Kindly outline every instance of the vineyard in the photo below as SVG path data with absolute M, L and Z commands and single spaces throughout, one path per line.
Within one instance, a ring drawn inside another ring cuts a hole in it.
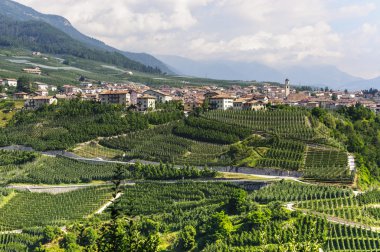
M 61 184 L 90 182 L 94 180 L 103 180 L 101 181 L 111 180 L 116 166 L 115 164 L 95 164 L 83 162 L 63 157 L 51 157 L 43 156 L 34 162 L 26 164 L 22 168 L 26 173 L 26 174 L 12 178 L 10 182 L 17 183 L 46 184 Z
M 192 211 L 199 207 L 205 206 L 209 204 L 216 204 L 225 201 L 235 191 L 239 189 L 227 183 L 205 183 L 187 182 L 183 183 L 179 182 L 174 184 L 146 183 L 140 183 L 135 186 L 125 188 L 121 201 L 123 208 L 130 212 L 127 214 L 136 215 L 148 215 L 182 210 L 188 210 Z
M 49 225 L 53 224 L 57 225 L 61 225 L 69 221 L 75 221 L 80 220 L 92 214 L 111 199 L 110 187 L 92 187 L 90 188 L 82 189 L 62 194 L 55 195 L 49 194 L 41 194 L 25 192 L 19 192 L 8 202 L 0 208 L 0 226 L 5 226 L 11 228 L 11 230 L 29 227 Z
M 269 251 L 288 250 L 293 247 L 298 251 L 316 251 L 318 247 L 326 251 L 376 251 L 379 246 L 380 234 L 363 228 L 330 223 L 326 219 L 311 215 L 305 215 L 299 212 L 287 212 L 277 201 L 290 202 L 299 202 L 297 207 L 314 202 L 335 201 L 342 199 L 355 199 L 358 206 L 369 206 L 377 203 L 380 198 L 380 191 L 373 191 L 354 197 L 351 191 L 343 187 L 323 186 L 305 184 L 287 181 L 273 183 L 257 191 L 247 192 L 236 186 L 229 183 L 183 182 L 173 183 L 145 182 L 123 187 L 119 205 L 126 216 L 141 218 L 141 232 L 148 230 L 161 230 L 163 237 L 174 236 L 190 226 L 194 227 L 199 237 L 198 245 L 199 251 Z M 25 228 L 22 234 L 0 233 L 0 248 L 6 252 L 16 248 L 33 248 L 45 240 L 46 230 L 26 227 L 54 224 L 59 225 L 88 217 L 110 198 L 110 187 L 94 187 L 57 195 L 23 193 L 19 193 L 0 209 L 0 226 L 2 230 Z M 224 225 L 231 225 L 231 230 L 216 244 L 214 240 L 219 229 L 223 230 L 224 226 L 214 227 L 214 221 L 223 221 Z M 237 198 L 247 197 L 244 204 L 247 208 L 238 214 L 229 214 L 238 205 Z M 106 210 L 101 219 L 107 218 L 111 210 Z M 73 229 L 68 228 L 68 232 L 76 232 L 80 225 Z M 165 246 L 167 251 L 175 251 L 174 247 Z M 351 207 L 351 203 L 340 203 L 342 206 Z M 40 212 L 44 212 L 43 219 Z M 261 223 L 260 218 L 266 221 Z M 15 209 L 11 214 L 10 209 Z M 61 202 L 65 202 L 63 208 Z
M 52 157 L 42 156 L 36 161 L 22 166 L 23 174 L 14 177 L 8 181 L 14 183 L 45 184 L 64 184 L 89 183 L 93 181 L 111 181 L 117 167 L 122 167 L 124 171 L 124 177 L 127 179 L 151 179 L 162 180 L 171 179 L 194 178 L 204 177 L 203 178 L 215 177 L 217 174 L 216 172 L 208 169 L 198 169 L 190 166 L 176 167 L 172 165 L 163 164 L 157 165 L 149 165 L 135 164 L 125 165 L 114 163 L 96 163 L 76 160 L 65 157 Z
M 39 243 L 43 242 L 44 237 L 43 232 L 43 228 L 33 228 L 23 229 L 23 233 L 19 234 L 1 234 L 2 230 L 9 230 L 9 228 L 0 228 L 0 251 L 9 252 L 34 250 L 39 244 Z
M 282 138 L 306 141 L 310 141 L 315 140 L 321 137 L 311 126 L 309 120 L 307 112 L 298 110 L 285 110 L 263 111 L 220 111 L 215 110 L 204 114 L 204 117 L 209 119 L 236 126 L 246 128 L 256 131 L 274 134 Z
M 329 238 L 325 247 L 325 251 L 334 251 L 338 252 L 343 251 L 378 251 L 380 247 L 380 233 L 371 231 L 357 227 L 349 227 L 344 225 L 334 224 L 329 224 Z
M 326 181 L 330 181 L 351 182 L 353 179 L 353 174 L 349 171 L 348 166 L 348 160 L 347 153 L 342 151 L 332 149 L 328 149 L 316 148 L 310 147 L 307 152 L 304 173 L 304 177 L 308 179 L 312 179 Z
M 267 168 L 274 168 L 290 170 L 300 170 L 304 165 L 304 155 L 306 148 L 306 144 L 290 140 L 277 140 L 271 147 L 270 149 L 265 155 L 262 159 L 260 159 L 257 165 L 258 167 Z
M 166 224 L 173 232 L 190 224 L 195 227 L 201 227 L 212 217 L 211 213 L 217 209 L 228 211 L 229 198 L 233 197 L 240 189 L 226 183 L 216 184 L 188 183 L 168 184 L 162 185 L 155 183 L 148 184 L 144 183 L 125 189 L 122 199 L 122 207 L 129 216 L 151 216 L 153 220 Z M 292 241 L 301 246 L 306 246 L 304 242 L 309 241 L 320 242 L 325 251 L 349 251 L 354 249 L 365 251 L 378 249 L 380 234 L 361 228 L 329 223 L 322 218 L 294 214 L 293 218 L 287 217 L 281 221 L 291 218 L 294 226 L 283 229 L 280 222 L 270 221 L 270 224 L 247 230 L 245 225 L 249 225 L 250 217 L 242 217 L 234 218 L 233 224 L 237 225 L 236 230 L 227 238 L 229 251 L 256 251 L 260 249 L 272 247 L 277 249 L 291 246 Z M 249 199 L 266 204 L 278 200 L 286 202 L 293 201 L 311 202 L 322 199 L 336 199 L 354 197 L 349 189 L 338 187 L 310 185 L 293 182 L 281 181 L 270 185 L 248 195 Z M 371 194 L 368 198 L 373 202 L 380 195 Z
M 296 203 L 296 209 L 301 209 L 309 211 L 312 213 L 319 213 L 334 217 L 340 218 L 344 220 L 352 221 L 360 225 L 380 226 L 380 208 L 378 208 L 380 201 L 380 191 L 377 190 L 371 191 L 355 196 L 352 191 L 343 187 L 326 186 L 307 184 L 302 184 L 294 182 L 281 181 L 272 184 L 252 193 L 251 196 L 253 200 L 262 203 L 268 203 L 273 201 L 292 202 Z
M 125 151 L 125 158 L 129 160 L 132 159 L 138 159 L 167 162 L 178 164 L 201 165 L 209 165 L 224 164 L 225 162 L 219 158 L 228 150 L 227 146 L 196 141 L 176 136 L 172 134 L 173 124 L 156 127 L 152 129 L 130 133 L 124 136 L 115 137 L 101 140 L 99 143 L 104 146 L 109 148 L 118 149 Z
M 370 191 L 370 192 L 357 196 L 348 196 L 330 199 L 326 198 L 322 198 L 317 200 L 303 201 L 297 204 L 298 208 L 307 209 L 320 213 L 321 213 L 362 224 L 373 226 L 380 226 L 380 208 L 378 208 L 380 201 L 380 191 Z
M 99 147 L 99 153 L 105 150 L 118 150 L 125 151 L 124 156 L 126 160 L 137 159 L 178 164 L 218 166 L 240 165 L 257 168 L 282 169 L 292 171 L 300 171 L 304 173 L 306 179 L 320 181 L 349 183 L 354 179 L 347 165 L 347 154 L 342 150 L 332 146 L 324 145 L 328 142 L 334 142 L 329 138 L 327 129 L 312 118 L 306 110 L 292 110 L 251 111 L 210 111 L 199 117 L 189 117 L 182 121 L 154 127 L 150 129 L 134 132 L 121 136 L 102 139 L 99 143 L 103 147 Z
M 253 200 L 262 203 L 268 203 L 272 201 L 294 202 L 303 201 L 308 201 L 322 199 L 332 199 L 344 197 L 349 197 L 353 195 L 351 190 L 339 187 L 317 185 L 296 183 L 297 182 L 284 181 L 284 180 L 265 187 L 260 190 L 253 192 L 251 196 Z

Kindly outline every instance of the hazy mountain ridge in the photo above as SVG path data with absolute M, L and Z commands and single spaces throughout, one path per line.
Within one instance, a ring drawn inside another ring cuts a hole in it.
M 85 35 L 80 32 L 74 27 L 71 24 L 66 18 L 56 15 L 43 14 L 38 12 L 31 8 L 15 2 L 10 0 L 0 0 L 0 14 L 10 17 L 15 20 L 22 21 L 29 21 L 31 20 L 45 22 L 67 34 L 74 39 L 86 44 L 86 45 L 94 48 L 112 52 L 116 51 L 133 60 L 148 66 L 155 68 L 159 68 L 162 72 L 173 73 L 166 65 L 150 55 L 145 53 L 140 53 L 126 52 L 119 50 L 107 45 L 103 42 Z
M 165 55 L 155 56 L 165 62 L 171 67 L 179 73 L 185 75 L 217 79 L 236 80 L 246 80 L 269 81 L 282 81 L 286 77 L 282 73 L 274 69 L 258 63 L 245 63 L 230 61 L 196 61 L 182 57 Z
M 297 66 L 291 66 L 280 69 L 276 69 L 256 62 L 248 63 L 222 60 L 204 61 L 193 60 L 182 57 L 167 55 L 157 55 L 156 57 L 169 65 L 176 72 L 184 75 L 202 77 L 207 77 L 217 79 L 236 80 L 234 79 L 264 81 L 274 81 L 282 83 L 285 78 L 289 78 L 294 85 L 305 85 L 325 87 L 326 86 L 336 89 L 359 89 L 380 88 L 380 77 L 368 80 L 348 74 L 331 65 Z

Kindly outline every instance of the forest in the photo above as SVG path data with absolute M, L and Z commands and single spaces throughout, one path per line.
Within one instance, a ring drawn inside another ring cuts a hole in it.
M 380 127 L 380 115 L 377 115 L 369 109 L 364 107 L 360 104 L 355 105 L 357 106 L 340 108 L 336 113 L 333 113 L 323 109 L 313 109 L 312 113 L 316 118 L 330 129 L 334 138 L 342 142 L 347 148 L 349 152 L 355 153 L 357 165 L 359 168 L 359 187 L 366 188 L 378 184 L 380 180 Z

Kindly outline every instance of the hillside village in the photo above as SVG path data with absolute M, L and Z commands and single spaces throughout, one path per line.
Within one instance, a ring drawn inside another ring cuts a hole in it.
M 257 0 L 231 1 L 108 1 L 106 5 L 87 1 L 0 0 L 0 252 L 42 251 L 47 252 L 274 252 L 285 251 L 324 252 L 380 251 L 380 79 L 377 66 L 376 21 L 375 11 L 380 5 L 358 1 L 296 1 L 282 1 L 278 4 Z M 40 13 L 34 9 L 55 10 L 49 14 Z
M 134 108 L 139 111 L 155 110 L 157 102 L 162 103 L 170 101 L 179 101 L 183 104 L 185 112 L 190 112 L 204 105 L 206 101 L 210 109 L 225 110 L 259 110 L 264 109 L 267 104 L 278 105 L 282 104 L 286 105 L 312 108 L 319 107 L 329 109 L 337 109 L 340 107 L 349 107 L 359 103 L 368 108 L 378 113 L 380 112 L 380 92 L 376 90 L 358 91 L 354 92 L 329 90 L 328 88 L 317 90 L 309 90 L 303 91 L 298 87 L 291 86 L 290 80 L 286 79 L 283 85 L 277 85 L 265 83 L 260 83 L 259 85 L 243 86 L 236 85 L 226 88 L 214 85 L 197 86 L 185 85 L 182 87 L 171 87 L 167 85 L 160 86 L 158 89 L 152 89 L 148 86 L 140 83 L 131 82 L 125 83 L 109 83 L 103 82 L 99 85 L 91 82 L 82 82 L 79 86 L 69 85 L 64 85 L 59 88 L 57 86 L 49 85 L 39 82 L 32 83 L 36 90 L 32 93 L 20 92 L 15 91 L 11 96 L 4 93 L 0 93 L 0 99 L 6 99 L 25 100 L 25 108 L 34 109 L 47 104 L 55 104 L 60 100 L 78 98 L 85 100 L 92 100 L 107 104 L 117 104 Z M 17 79 L 5 79 L 0 80 L 0 84 L 5 90 L 17 88 Z

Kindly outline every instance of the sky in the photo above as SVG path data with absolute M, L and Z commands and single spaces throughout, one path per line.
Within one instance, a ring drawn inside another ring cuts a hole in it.
M 277 68 L 289 66 L 326 65 L 333 65 L 350 74 L 365 78 L 373 78 L 380 75 L 380 0 L 374 0 L 112 0 L 108 1 L 100 0 L 15 0 L 43 13 L 60 15 L 65 17 L 81 32 L 104 42 L 119 49 L 136 52 L 146 52 L 155 55 L 176 55 L 198 60 L 232 60 L 246 62 L 258 62 Z

